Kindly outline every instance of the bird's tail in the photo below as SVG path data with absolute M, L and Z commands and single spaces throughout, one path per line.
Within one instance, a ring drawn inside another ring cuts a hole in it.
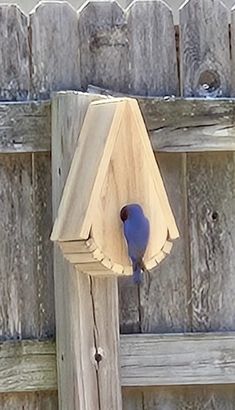
M 139 264 L 135 264 L 133 267 L 133 280 L 135 284 L 141 284 L 142 282 L 142 277 L 141 266 L 140 268 Z
M 133 263 L 133 280 L 135 284 L 141 284 L 143 280 L 142 273 L 143 272 L 148 273 L 149 275 L 149 271 L 146 268 L 144 263 L 142 259 L 139 260 Z

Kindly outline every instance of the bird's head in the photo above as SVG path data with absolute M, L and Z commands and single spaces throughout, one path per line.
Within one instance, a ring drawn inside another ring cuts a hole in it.
M 120 213 L 120 217 L 122 221 L 122 222 L 126 222 L 125 221 L 133 216 L 143 214 L 143 211 L 140 205 L 136 204 L 128 204 L 130 205 L 126 205 L 121 209 Z

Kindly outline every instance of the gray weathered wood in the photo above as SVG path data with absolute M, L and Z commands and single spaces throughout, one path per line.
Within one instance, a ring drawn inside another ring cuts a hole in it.
M 209 334 L 181 334 L 155 335 L 151 334 L 147 335 L 122 335 L 121 340 L 121 368 L 122 386 L 140 386 L 198 384 L 204 384 L 235 383 L 235 358 L 234 343 L 235 337 L 234 333 L 222 334 L 213 333 Z
M 44 98 L 50 98 L 51 91 L 70 89 L 76 90 L 80 88 L 79 42 L 78 33 L 77 13 L 69 3 L 61 1 L 53 2 L 41 2 L 30 14 L 30 33 L 31 63 L 30 67 L 31 73 L 31 99 Z
M 85 91 L 88 84 L 92 83 L 98 86 L 108 87 L 114 90 L 119 91 L 128 92 L 128 81 L 127 77 L 128 61 L 128 45 L 126 19 L 122 8 L 114 1 L 93 1 L 85 4 L 79 11 L 79 28 L 80 48 L 81 70 L 81 81 L 82 87 Z
M 173 332 L 190 331 L 191 325 L 189 299 L 190 301 L 189 284 L 188 248 L 187 243 L 188 239 L 187 224 L 187 211 L 185 201 L 186 190 L 185 183 L 185 154 L 174 154 L 158 153 L 156 157 L 166 189 L 171 207 L 175 216 L 180 234 L 180 238 L 175 241 L 173 248 L 169 256 L 157 267 L 150 272 L 150 274 L 145 276 L 144 285 L 140 287 L 140 304 L 141 332 L 146 333 L 158 333 Z
M 189 154 L 187 162 L 188 204 L 189 216 L 190 248 L 191 258 L 193 330 L 202 331 L 235 330 L 234 308 L 235 304 L 235 296 L 234 292 L 235 282 L 234 272 L 235 268 L 234 249 L 235 241 L 235 160 L 234 153 L 225 153 Z
M 143 116 L 145 120 L 154 151 L 169 152 L 211 151 L 235 150 L 235 109 L 234 100 L 226 100 L 219 99 L 207 100 L 193 99 L 159 100 L 155 99 L 151 100 L 138 99 Z
M 17 342 L 6 342 L 0 343 L 0 393 L 15 392 L 21 392 L 45 390 L 57 390 L 56 361 L 55 346 L 54 342 L 23 341 Z
M 15 338 L 46 338 L 54 335 L 54 309 L 52 261 L 50 251 L 49 235 L 51 227 L 50 194 L 51 187 L 50 180 L 50 155 L 40 153 L 35 162 L 30 153 L 14 155 L 0 155 L 0 203 L 1 209 L 0 228 L 0 279 L 1 283 L 0 292 L 1 305 L 0 316 L 0 339 Z M 42 167 L 44 173 L 41 175 Z M 48 250 L 44 253 L 46 246 Z
M 0 152 L 5 153 L 27 152 L 46 151 L 50 151 L 51 135 L 51 106 L 49 102 L 23 102 L 19 103 L 0 103 Z
M 235 353 L 234 349 L 235 337 L 234 332 L 220 333 L 215 332 L 211 333 L 159 334 L 137 334 L 121 335 L 120 342 L 120 351 L 121 383 L 123 387 L 137 387 L 187 385 L 208 384 L 229 384 L 235 382 Z M 54 342 L 48 341 L 41 342 L 25 340 L 16 342 L 8 341 L 0 344 L 0 392 L 20 392 L 46 390 L 53 390 L 57 389 L 56 364 L 56 347 Z M 99 371 L 106 373 L 107 369 L 105 363 L 107 357 L 102 349 L 102 338 L 95 328 L 101 358 Z M 140 397 L 141 389 L 135 398 L 138 404 Z M 99 317 L 99 307 L 95 305 L 95 310 Z M 101 408 L 105 408 L 105 403 L 101 402 Z M 130 390 L 125 396 L 132 395 Z M 82 279 L 87 280 L 84 274 Z M 104 398 L 103 393 L 100 400 Z M 108 332 L 108 328 L 103 331 Z M 81 369 L 80 378 L 82 373 Z
M 234 385 L 205 385 L 203 386 L 176 386 L 178 387 L 170 386 L 144 389 L 145 396 L 142 400 L 142 405 L 141 409 L 152 410 L 220 410 L 233 410 L 235 397 L 234 390 Z M 128 389 L 128 397 L 132 392 L 134 399 L 136 396 L 135 389 Z M 133 410 L 140 408 L 138 407 L 133 407 L 130 404 L 130 407 L 124 407 L 125 410 Z M 145 400 L 147 396 L 148 401 Z
M 234 6 L 231 11 L 231 55 L 232 60 L 231 63 L 231 96 L 235 97 L 235 6 Z
M 129 43 L 129 92 L 141 95 L 159 96 L 168 95 L 178 95 L 179 87 L 177 69 L 175 35 L 172 12 L 164 2 L 154 0 L 150 1 L 146 0 L 133 2 L 127 10 L 128 39 Z
M 0 394 L 0 406 L 1 410 L 20 410 L 18 409 L 27 410 L 58 410 L 58 406 L 57 393 L 56 391 L 49 391 L 43 392 L 42 390 L 37 392 L 31 392 L 15 394 Z
M 228 10 L 220 0 L 189 0 L 180 8 L 180 45 L 181 89 L 181 95 L 187 96 L 214 97 L 229 96 L 231 85 L 229 43 L 228 18 Z
M 121 401 L 118 356 L 118 338 L 117 283 L 116 278 L 104 279 L 94 279 L 83 273 L 79 273 L 63 259 L 60 250 L 55 248 L 54 260 L 56 313 L 57 321 L 57 350 L 59 397 L 59 408 L 88 410 L 93 409 L 105 410 L 109 408 L 116 410 L 121 410 Z M 52 150 L 53 202 L 54 218 L 55 218 L 60 199 L 70 166 L 76 144 L 88 105 L 91 101 L 100 97 L 85 94 L 73 93 L 59 93 L 53 102 Z
M 5 4 L 1 4 L 0 9 L 0 64 L 1 68 L 0 73 L 0 100 L 24 100 L 27 98 L 29 89 L 29 52 L 28 37 L 27 16 L 15 5 Z
M 191 99 L 176 99 L 146 98 L 136 97 L 139 103 L 149 134 L 153 149 L 160 152 L 182 152 L 205 151 L 223 151 L 235 150 L 235 100 L 231 99 L 213 99 L 209 100 Z M 50 102 L 23 102 L 21 103 L 4 103 L 0 104 L 0 152 L 6 153 L 27 152 L 50 151 L 51 147 L 51 137 L 50 133 L 51 121 L 51 109 Z M 102 93 L 102 89 L 97 87 L 97 91 Z

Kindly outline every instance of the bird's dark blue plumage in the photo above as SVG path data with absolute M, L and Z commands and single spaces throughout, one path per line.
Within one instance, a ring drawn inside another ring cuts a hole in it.
M 133 270 L 133 278 L 134 282 L 138 284 L 141 283 L 141 271 L 146 269 L 143 262 L 143 257 L 145 253 L 147 246 L 149 238 L 149 222 L 147 218 L 146 218 L 140 205 L 136 204 L 128 204 L 121 209 L 120 216 L 124 226 L 124 233 L 127 243 L 129 256 L 132 262 Z

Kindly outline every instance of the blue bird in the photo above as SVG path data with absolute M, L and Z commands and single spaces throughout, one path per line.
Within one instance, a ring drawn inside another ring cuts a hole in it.
M 120 216 L 124 226 L 124 234 L 127 242 L 128 250 L 128 254 L 132 262 L 133 270 L 133 279 L 134 283 L 139 284 L 142 282 L 141 271 L 146 271 L 143 259 L 148 243 L 149 237 L 149 222 L 147 218 L 146 218 L 140 205 L 136 204 L 128 204 L 121 209 Z

